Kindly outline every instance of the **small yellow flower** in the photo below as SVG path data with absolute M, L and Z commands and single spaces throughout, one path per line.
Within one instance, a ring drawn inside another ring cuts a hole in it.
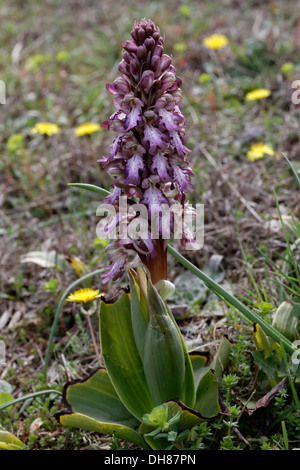
M 228 38 L 224 35 L 220 34 L 214 34 L 210 36 L 203 39 L 203 42 L 204 46 L 210 49 L 216 50 L 219 49 L 226 47 L 229 43 L 229 42 Z
M 212 77 L 207 73 L 202 73 L 198 78 L 198 82 L 201 83 L 207 83 L 211 81 Z
M 47 122 L 38 122 L 31 130 L 31 132 L 34 134 L 39 134 L 51 136 L 60 132 L 60 128 L 55 124 Z
M 186 51 L 187 47 L 187 45 L 185 43 L 181 42 L 177 43 L 175 43 L 174 46 L 174 50 L 179 53 L 182 53 Z
M 278 13 L 278 7 L 275 1 L 272 1 L 270 4 L 270 9 L 272 14 L 277 15 Z
M 56 58 L 58 61 L 62 61 L 62 62 L 66 61 L 69 57 L 69 53 L 66 51 L 62 50 L 60 51 L 56 54 Z
M 295 64 L 291 62 L 288 62 L 284 63 L 281 67 L 280 71 L 285 75 L 287 75 L 292 72 L 295 68 Z
M 85 289 L 80 289 L 69 295 L 66 300 L 68 301 L 82 303 L 86 303 L 91 301 L 104 295 L 105 294 L 101 293 L 99 295 L 99 290 L 95 290 L 90 288 L 83 288 Z
M 262 89 L 256 89 L 251 91 L 247 93 L 245 97 L 246 101 L 253 101 L 262 99 L 267 97 L 270 96 L 271 92 L 269 89 L 265 89 L 261 88 Z
M 83 275 L 87 274 L 88 268 L 88 266 L 80 260 L 81 259 L 75 256 L 70 256 L 68 259 L 68 260 L 78 277 L 82 277 Z
M 76 137 L 84 136 L 85 135 L 89 135 L 97 131 L 101 130 L 101 128 L 99 124 L 91 122 L 90 122 L 79 125 L 80 126 L 76 127 L 74 132 Z
M 247 153 L 247 156 L 248 160 L 252 162 L 258 159 L 259 159 L 263 158 L 265 154 L 271 155 L 271 156 L 275 155 L 275 153 L 273 149 L 268 144 L 262 143 L 259 143 L 252 145 L 250 149 Z

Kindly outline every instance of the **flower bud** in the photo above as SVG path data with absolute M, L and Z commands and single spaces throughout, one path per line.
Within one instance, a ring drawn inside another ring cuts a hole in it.
M 137 32 L 137 35 L 138 39 L 141 43 L 145 40 L 146 34 L 144 29 L 143 28 L 139 28 Z
M 154 73 L 150 70 L 146 70 L 143 74 L 141 79 L 140 84 L 143 89 L 146 92 L 144 93 L 149 93 L 151 87 L 155 79 Z
M 166 91 L 172 88 L 175 82 L 176 82 L 176 78 L 173 74 L 169 73 L 166 73 L 162 78 L 160 81 L 160 90 L 162 91 Z
M 164 301 L 171 297 L 174 294 L 175 290 L 175 285 L 169 281 L 165 280 L 160 280 L 155 286 L 159 294 L 162 298 Z
M 274 315 L 273 321 L 272 325 L 281 333 L 290 340 L 294 340 L 296 334 L 297 318 L 293 314 L 293 306 L 289 302 L 285 301 L 280 304 Z
M 158 69 L 160 64 L 160 57 L 157 55 L 152 55 L 151 62 L 151 70 L 152 68 L 153 72 L 157 72 Z
M 159 68 L 159 72 L 162 73 L 166 71 L 170 65 L 172 60 L 171 57 L 165 54 L 163 54 L 160 61 Z
M 155 42 L 153 38 L 152 37 L 148 37 L 145 41 L 144 44 L 148 51 L 153 51 L 153 50 L 155 46 Z
M 123 47 L 127 52 L 132 53 L 136 53 L 138 47 L 133 41 L 127 40 L 123 45 Z
M 154 25 L 151 21 L 151 24 L 150 22 L 146 25 L 145 30 L 147 37 L 151 36 L 153 33 L 154 29 Z
M 153 53 L 153 55 L 160 57 L 162 57 L 164 50 L 163 46 L 161 45 L 157 45 L 154 50 Z
M 139 64 L 137 60 L 133 59 L 130 63 L 130 72 L 133 77 L 136 81 L 139 81 L 139 77 L 140 69 Z
M 130 92 L 131 90 L 130 84 L 124 79 L 120 77 L 119 77 L 111 84 L 107 83 L 106 85 L 106 89 L 112 94 L 122 94 L 124 95 Z
M 127 64 L 131 64 L 130 63 L 132 59 L 132 57 L 130 53 L 126 51 L 126 53 L 125 51 L 123 55 L 123 59 Z
M 144 60 L 146 58 L 147 54 L 147 50 L 144 44 L 140 46 L 137 49 L 136 54 L 138 59 L 140 60 Z
M 118 68 L 118 70 L 122 73 L 126 75 L 128 75 L 129 71 L 129 67 L 127 63 L 123 60 L 119 63 Z

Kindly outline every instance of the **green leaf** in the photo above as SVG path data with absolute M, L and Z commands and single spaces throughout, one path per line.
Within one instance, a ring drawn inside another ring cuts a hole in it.
M 168 420 L 168 406 L 165 404 L 155 407 L 149 414 L 145 414 L 143 417 L 143 423 L 150 426 L 164 427 Z
M 196 391 L 199 387 L 200 381 L 207 372 L 212 369 L 215 376 L 215 381 L 211 376 L 211 374 L 208 374 L 211 378 L 214 387 L 218 388 L 218 382 L 220 382 L 222 378 L 223 373 L 228 364 L 230 354 L 232 347 L 232 345 L 225 335 L 221 341 L 218 350 L 209 366 L 207 366 L 207 357 L 200 353 L 195 351 L 190 353 L 190 357 L 193 369 Z M 199 407 L 199 392 L 197 390 L 198 403 Z M 195 407 L 198 409 L 196 403 Z M 201 411 L 204 413 L 204 410 Z
M 276 351 L 277 356 L 278 360 L 280 360 L 281 362 L 282 357 L 282 353 L 280 345 L 277 343 L 271 338 L 266 336 L 266 335 L 262 329 L 259 325 L 255 323 L 254 326 L 254 333 L 253 333 L 256 346 L 258 351 L 263 351 L 265 356 L 265 358 L 267 358 L 271 355 L 273 351 Z
M 130 280 L 131 309 L 131 317 L 133 332 L 138 351 L 141 357 L 143 352 L 145 334 L 147 326 L 148 320 L 148 307 L 146 301 L 143 305 L 142 297 L 143 293 L 139 285 L 137 276 L 135 274 L 132 270 L 129 270 Z
M 114 436 L 145 448 L 145 443 L 143 439 L 135 430 L 139 424 L 138 420 L 134 418 L 121 402 L 111 382 L 108 374 L 105 369 L 101 368 L 94 371 L 90 376 L 83 380 L 76 380 L 65 385 L 63 399 L 66 406 L 66 410 L 57 414 L 56 419 L 64 426 L 72 427 Z
M 271 337 L 274 341 L 281 342 L 288 353 L 292 354 L 297 352 L 297 346 L 292 343 L 269 324 L 265 321 L 260 316 L 250 309 L 227 291 L 210 277 L 194 265 L 179 253 L 170 245 L 168 245 L 168 252 L 187 269 L 193 273 L 207 285 L 207 287 L 227 303 L 236 309 L 239 313 L 249 324 L 258 323 L 267 335 Z
M 258 324 L 254 323 L 254 331 L 253 333 L 256 346 L 256 348 L 260 351 L 264 351 L 265 353 L 265 357 L 266 357 L 270 356 L 272 352 L 272 348 L 269 339 L 262 329 Z
M 283 156 L 287 162 L 294 175 L 296 181 L 299 187 L 300 187 L 300 179 L 298 175 L 296 170 L 292 164 L 283 152 L 282 154 Z
M 279 377 L 288 376 L 289 372 L 284 362 L 285 361 L 278 361 L 278 357 L 275 351 L 272 351 L 271 355 L 265 358 L 265 351 L 261 351 L 253 351 L 252 354 L 254 358 L 255 363 L 267 376 L 270 382 L 271 383 Z
M 200 415 L 201 414 L 183 404 L 180 400 L 172 400 L 162 405 L 167 405 L 168 409 L 168 422 L 172 421 L 172 418 L 179 414 L 179 419 L 176 419 L 176 429 L 178 433 L 180 433 L 187 429 L 191 429 L 195 426 L 199 425 L 208 420 Z M 155 428 L 155 424 L 152 426 L 144 422 L 140 426 L 139 432 L 143 435 L 145 440 L 149 444 L 152 449 L 159 450 L 165 449 L 168 445 L 168 439 L 155 438 L 150 436 L 144 435 L 151 433 Z
M 161 298 L 149 279 L 148 284 L 148 295 L 149 321 L 146 330 L 143 353 L 143 361 L 146 378 L 149 389 L 155 405 L 159 405 L 173 398 L 181 398 L 185 375 L 185 358 L 181 338 L 175 325 L 169 314 L 165 303 Z
M 230 353 L 231 353 L 232 345 L 225 335 L 221 340 L 218 350 L 211 365 L 211 368 L 215 370 L 217 381 L 221 382 L 222 377 L 223 373 L 227 366 L 228 365 Z
M 7 450 L 22 450 L 24 446 L 24 444 L 16 437 L 12 434 L 6 431 L 0 430 L 0 449 Z
M 80 189 L 83 189 L 98 193 L 105 197 L 109 196 L 111 193 L 108 191 L 102 188 L 95 185 L 82 183 L 69 183 L 68 186 L 76 187 Z
M 142 361 L 136 345 L 131 320 L 131 310 L 130 295 L 123 291 L 116 300 L 111 302 L 106 302 L 104 298 L 101 298 L 100 309 L 100 336 L 102 352 L 107 370 L 113 385 L 120 399 L 132 414 L 141 421 L 143 415 L 153 410 L 154 404 L 150 395 L 146 380 Z
M 70 414 L 65 414 L 60 417 L 60 423 L 64 426 L 77 428 L 112 436 L 125 441 L 130 442 L 145 449 L 149 448 L 148 447 L 144 439 L 134 430 L 128 427 L 114 423 L 108 423 L 100 422 L 94 419 L 79 413 L 74 413 Z
M 224 414 L 228 414 L 229 412 L 226 406 L 220 399 L 219 386 L 215 372 L 209 368 L 201 378 L 197 389 L 196 396 L 195 410 L 208 419 L 215 417 L 220 413 Z
M 174 324 L 177 330 L 179 336 L 181 340 L 184 355 L 185 367 L 185 374 L 183 387 L 181 395 L 181 399 L 184 404 L 189 407 L 193 408 L 195 401 L 195 386 L 194 373 L 191 360 L 190 354 L 189 354 L 185 343 L 178 326 L 174 317 L 168 306 L 166 306 L 168 313 Z
M 12 401 L 13 399 L 12 395 L 10 393 L 2 392 L 0 394 L 0 406 L 4 404 Z M 11 409 L 11 407 L 7 408 L 10 409 Z
M 205 366 L 207 362 L 207 357 L 200 353 L 196 352 L 191 352 L 190 354 L 190 358 L 193 370 L 195 386 L 197 390 L 201 378 L 206 371 L 209 370 Z

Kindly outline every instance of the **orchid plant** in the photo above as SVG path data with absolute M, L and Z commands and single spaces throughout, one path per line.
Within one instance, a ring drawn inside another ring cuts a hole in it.
M 193 174 L 187 159 L 189 152 L 184 142 L 186 121 L 180 106 L 182 81 L 177 76 L 171 57 L 164 53 L 164 39 L 158 27 L 150 20 L 135 21 L 131 35 L 133 39 L 123 42 L 122 59 L 118 68 L 121 75 L 112 83 L 107 84 L 107 89 L 114 97 L 115 113 L 102 125 L 117 133 L 108 155 L 99 159 L 112 180 L 112 193 L 101 192 L 106 195 L 104 203 L 114 208 L 113 214 L 106 225 L 101 227 L 98 235 L 113 239 L 106 248 L 111 261 L 102 278 L 103 284 L 117 280 L 125 270 L 131 283 L 128 288 L 120 290 L 116 297 L 110 299 L 101 294 L 99 316 L 101 352 L 104 362 L 86 378 L 66 383 L 63 394 L 65 409 L 56 416 L 60 424 L 112 435 L 146 449 L 166 449 L 169 445 L 167 434 L 160 430 L 173 432 L 173 437 L 221 414 L 229 415 L 229 411 L 220 396 L 219 384 L 229 359 L 232 343 L 225 337 L 221 340 L 214 357 L 208 361 L 206 356 L 196 351 L 188 351 L 178 326 L 167 304 L 173 286 L 168 282 L 167 263 L 168 240 L 176 230 L 175 214 L 191 211 L 185 195 L 193 188 L 191 181 Z M 146 208 L 143 236 L 131 237 L 124 230 L 124 224 L 135 226 L 141 205 Z M 196 241 L 191 230 L 183 221 L 181 227 L 181 243 L 195 245 Z M 266 326 L 234 298 L 230 302 L 252 321 L 257 320 L 259 325 Z M 170 226 L 166 227 L 161 213 L 163 205 L 168 208 L 175 205 L 177 210 L 170 215 Z M 159 221 L 157 237 L 152 237 L 151 222 L 156 213 Z M 127 209 L 125 216 L 120 209 L 120 201 L 126 199 Z M 278 339 L 272 327 L 266 327 L 266 333 Z M 186 260 L 185 265 L 198 276 L 198 271 Z M 215 288 L 215 283 L 208 278 L 204 278 L 209 287 Z M 130 253 L 138 256 L 130 262 Z M 220 289 L 219 293 L 226 299 L 226 293 Z

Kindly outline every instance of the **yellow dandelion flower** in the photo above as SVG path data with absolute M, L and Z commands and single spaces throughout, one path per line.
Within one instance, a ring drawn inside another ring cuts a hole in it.
M 205 47 L 215 50 L 220 49 L 225 47 L 229 44 L 229 40 L 228 39 L 225 35 L 221 34 L 214 34 L 210 36 L 203 39 L 203 43 Z
M 256 89 L 251 91 L 247 93 L 245 97 L 246 101 L 253 101 L 262 99 L 267 97 L 270 96 L 271 92 L 269 89 L 265 89 L 261 88 L 262 89 Z
M 68 301 L 80 303 L 86 303 L 91 301 L 104 295 L 105 294 L 101 293 L 99 295 L 99 290 L 95 290 L 90 288 L 83 288 L 85 289 L 80 289 L 69 295 L 66 300 Z
M 207 73 L 202 73 L 198 78 L 198 82 L 201 83 L 207 83 L 211 81 L 212 77 Z
M 252 162 L 258 159 L 259 159 L 263 158 L 265 154 L 273 156 L 275 153 L 273 149 L 268 144 L 262 143 L 259 143 L 252 145 L 250 149 L 247 153 L 247 156 L 248 160 Z
M 185 43 L 181 42 L 177 43 L 175 43 L 174 46 L 174 50 L 179 53 L 182 53 L 186 51 L 187 47 L 187 45 Z
M 51 136 L 60 132 L 60 128 L 55 124 L 47 122 L 39 122 L 31 129 L 31 133 L 36 134 L 46 135 Z
M 280 71 L 285 75 L 287 75 L 291 73 L 295 68 L 295 64 L 291 62 L 286 62 L 281 66 Z
M 87 122 L 89 123 L 84 123 L 75 128 L 75 130 L 74 132 L 76 137 L 84 136 L 85 135 L 89 135 L 100 130 L 101 130 L 101 128 L 99 124 L 91 122 Z

